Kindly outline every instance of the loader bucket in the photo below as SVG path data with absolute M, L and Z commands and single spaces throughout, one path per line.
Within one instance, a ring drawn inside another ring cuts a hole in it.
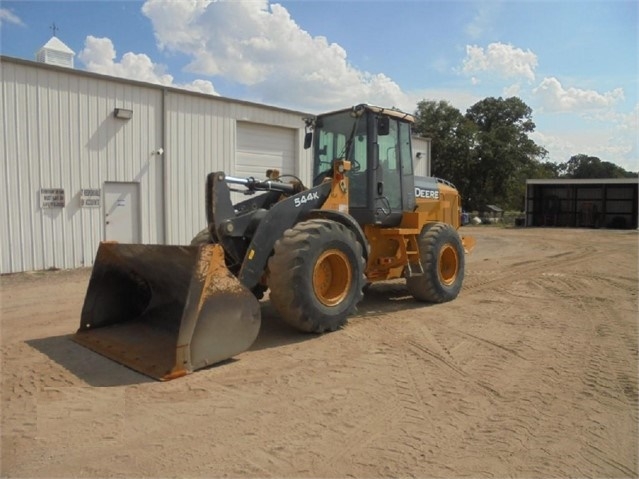
M 220 245 L 178 246 L 123 244 L 104 242 L 99 246 L 82 311 L 80 328 L 73 337 L 74 341 L 94 351 L 146 375 L 161 380 L 170 380 L 231 357 L 249 348 L 259 333 L 261 316 L 259 304 L 251 292 L 240 283 L 225 266 L 223 249 Z

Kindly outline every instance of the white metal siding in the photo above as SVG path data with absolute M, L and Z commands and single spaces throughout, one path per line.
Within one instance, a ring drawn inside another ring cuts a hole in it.
M 160 94 L 150 89 L 77 75 L 54 69 L 39 68 L 39 64 L 2 62 L 2 109 L 0 130 L 3 161 L 0 177 L 0 197 L 3 218 L 1 236 L 0 260 L 2 273 L 51 268 L 70 268 L 91 265 L 100 240 L 104 237 L 103 205 L 99 208 L 82 208 L 79 194 L 82 188 L 102 189 L 104 181 L 133 181 L 141 184 L 142 242 L 156 242 L 162 239 L 163 224 L 158 199 L 161 193 L 156 184 L 160 171 L 156 159 L 150 153 L 155 148 L 161 131 L 156 127 Z M 63 188 L 65 192 L 65 207 L 45 209 L 40 207 L 40 192 L 41 188 Z M 113 111 L 116 106 L 134 110 L 132 119 L 127 121 L 114 118 Z
M 166 134 L 163 159 L 166 163 L 167 187 L 166 208 L 167 234 L 166 243 L 171 244 L 189 244 L 192 237 L 206 225 L 206 218 L 204 206 L 205 182 L 207 174 L 214 171 L 229 171 L 233 161 L 234 135 L 234 123 L 228 116 L 228 106 L 223 103 L 207 101 L 197 97 L 190 97 L 169 91 L 166 96 Z
M 236 174 L 237 124 L 258 124 L 290 132 L 293 144 L 285 155 L 295 160 L 295 172 L 306 183 L 311 182 L 311 152 L 303 149 L 303 128 L 302 113 L 73 70 L 2 57 L 0 132 L 0 218 L 0 272 L 4 273 L 51 268 L 70 268 L 91 265 L 99 244 L 105 233 L 104 202 L 104 182 L 139 182 L 140 242 L 151 244 L 188 244 L 193 236 L 205 226 L 204 189 L 206 175 L 214 170 Z M 61 208 L 40 208 L 40 190 L 44 188 L 62 188 L 65 192 L 65 206 Z M 102 195 L 100 208 L 86 208 L 81 205 L 81 189 L 99 189 Z M 115 107 L 133 110 L 132 120 L 113 118 Z M 164 154 L 155 154 L 161 147 Z
M 197 233 L 206 226 L 205 195 L 206 176 L 211 172 L 220 171 L 236 176 L 255 176 L 257 172 L 251 172 L 237 163 L 241 155 L 237 150 L 247 143 L 241 138 L 246 138 L 244 127 L 250 124 L 262 131 L 266 130 L 280 135 L 283 130 L 293 144 L 286 149 L 286 158 L 291 159 L 295 165 L 295 171 L 310 178 L 312 168 L 310 153 L 303 149 L 303 120 L 297 113 L 264 108 L 260 106 L 222 101 L 214 97 L 207 98 L 170 91 L 166 97 L 166 136 L 164 148 L 164 159 L 167 169 L 167 195 L 166 202 L 167 244 L 188 244 Z M 266 151 L 270 148 L 274 140 L 260 136 Z M 262 176 L 266 168 L 260 169 Z M 255 147 L 256 152 L 262 147 Z

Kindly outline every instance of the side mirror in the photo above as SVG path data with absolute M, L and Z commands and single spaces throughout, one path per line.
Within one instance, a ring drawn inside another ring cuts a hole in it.
M 378 118 L 378 130 L 377 132 L 378 136 L 385 136 L 389 135 L 390 131 L 390 121 L 388 117 L 384 116 Z
M 308 131 L 305 133 L 304 142 L 304 149 L 308 149 L 311 147 L 312 143 L 312 138 L 313 136 L 312 131 Z

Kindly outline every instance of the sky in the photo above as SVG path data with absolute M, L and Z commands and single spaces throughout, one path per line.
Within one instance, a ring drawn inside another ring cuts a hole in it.
M 536 128 L 530 138 L 548 150 L 548 160 L 559 164 L 574 155 L 587 154 L 616 164 L 630 171 L 639 171 L 639 39 L 639 0 L 485 1 L 437 0 L 303 0 L 271 2 L 267 0 L 147 0 L 21 1 L 1 0 L 0 5 L 0 54 L 29 60 L 54 34 L 76 53 L 74 68 L 313 113 L 336 110 L 363 102 L 415 112 L 419 100 L 445 100 L 462 112 L 486 97 L 520 97 L 532 110 Z

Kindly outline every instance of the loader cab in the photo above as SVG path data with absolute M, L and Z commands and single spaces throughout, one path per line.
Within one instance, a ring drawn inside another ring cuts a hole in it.
M 398 111 L 365 105 L 359 105 L 352 108 L 318 116 L 313 123 L 312 143 L 314 148 L 313 181 L 314 186 L 322 182 L 332 171 L 332 160 L 345 158 L 351 162 L 351 170 L 348 175 L 349 179 L 349 214 L 361 225 L 395 226 L 399 224 L 404 211 L 413 211 L 415 207 L 414 184 L 411 144 L 411 124 L 413 120 L 412 116 Z

